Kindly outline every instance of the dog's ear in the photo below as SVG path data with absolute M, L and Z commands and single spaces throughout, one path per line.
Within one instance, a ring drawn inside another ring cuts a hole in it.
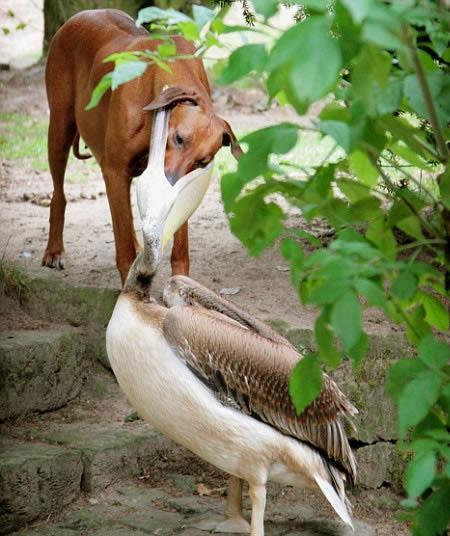
M 181 103 L 189 103 L 195 105 L 199 105 L 199 95 L 192 89 L 173 86 L 163 90 L 160 95 L 154 98 L 148 105 L 144 107 L 144 111 L 152 111 L 167 107 L 171 107 Z
M 240 146 L 237 141 L 236 137 L 229 123 L 222 119 L 224 126 L 223 139 L 222 146 L 231 146 L 231 152 L 233 156 L 237 159 L 243 154 L 243 152 Z

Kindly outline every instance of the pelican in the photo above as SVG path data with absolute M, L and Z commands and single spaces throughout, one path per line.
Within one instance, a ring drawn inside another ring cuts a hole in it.
M 301 357 L 295 347 L 269 327 L 235 305 L 185 275 L 170 278 L 164 289 L 162 306 L 151 297 L 151 283 L 161 258 L 164 245 L 199 204 L 208 186 L 211 169 L 195 170 L 173 186 L 164 178 L 163 162 L 169 110 L 161 110 L 155 114 L 149 163 L 149 169 L 141 177 L 137 188 L 138 204 L 142 222 L 144 247 L 133 264 L 108 326 L 106 338 L 109 359 L 119 384 L 133 406 L 144 419 L 162 433 L 231 476 L 224 520 L 205 524 L 203 528 L 223 532 L 249 533 L 253 536 L 263 536 L 267 481 L 320 490 L 343 521 L 352 527 L 350 506 L 345 494 L 345 483 L 355 481 L 356 462 L 344 430 L 344 423 L 357 412 L 330 377 L 325 375 L 321 394 L 298 416 L 288 390 L 290 374 Z M 250 527 L 242 514 L 242 481 L 248 481 L 252 508 Z M 160 194 L 155 197 L 155 183 Z

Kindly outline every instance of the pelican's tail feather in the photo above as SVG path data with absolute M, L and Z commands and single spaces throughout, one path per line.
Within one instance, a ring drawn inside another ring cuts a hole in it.
M 353 525 L 349 509 L 350 505 L 345 496 L 343 477 L 338 470 L 334 470 L 333 479 L 337 485 L 333 485 L 333 483 L 316 473 L 314 478 L 319 487 L 333 508 L 342 520 L 345 523 L 353 529 Z

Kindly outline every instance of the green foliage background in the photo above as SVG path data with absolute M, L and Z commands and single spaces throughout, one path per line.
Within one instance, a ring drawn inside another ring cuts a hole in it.
M 137 19 L 163 40 L 158 50 L 109 57 L 116 67 L 100 83 L 89 106 L 95 106 L 106 91 L 140 75 L 151 61 L 167 71 L 177 55 L 169 37 L 177 32 L 198 43 L 198 56 L 213 46 L 221 46 L 221 37 L 233 32 L 254 32 L 265 39 L 245 44 L 232 52 L 218 80 L 226 85 L 249 75 L 260 77 L 269 98 L 292 106 L 298 115 L 304 114 L 312 104 L 326 97 L 325 105 L 313 126 L 306 129 L 293 117 L 292 122 L 273 125 L 248 134 L 240 140 L 245 149 L 236 170 L 221 177 L 222 198 L 232 230 L 254 256 L 259 254 L 281 236 L 281 253 L 290 263 L 293 290 L 303 303 L 315 305 L 319 312 L 315 325 L 317 351 L 300 361 L 291 378 L 290 393 L 299 413 L 320 393 L 323 369 L 332 370 L 349 357 L 357 369 L 365 356 L 369 342 L 363 326 L 363 310 L 369 306 L 378 308 L 393 322 L 404 327 L 408 341 L 418 349 L 416 359 L 400 359 L 390 368 L 388 391 L 397 405 L 400 448 L 413 454 L 404 479 L 407 499 L 402 502 L 414 536 L 444 534 L 450 518 L 450 365 L 448 296 L 450 249 L 450 179 L 448 137 L 450 93 L 448 33 L 450 17 L 442 2 L 429 0 L 333 0 L 304 0 L 298 3 L 297 23 L 286 31 L 273 24 L 271 18 L 280 8 L 278 0 L 253 0 L 254 12 L 242 1 L 247 27 L 229 26 L 223 21 L 229 2 L 221 2 L 216 11 L 194 5 L 192 18 L 173 10 L 143 9 Z M 283 156 L 302 144 L 306 130 L 335 140 L 331 151 L 320 164 L 308 169 L 283 160 Z M 300 209 L 307 221 L 322 218 L 337 231 L 327 247 L 306 231 L 287 227 L 285 213 L 274 193 Z M 305 248 L 306 242 L 315 249 L 311 254 Z M 339 157 L 328 159 L 337 147 Z

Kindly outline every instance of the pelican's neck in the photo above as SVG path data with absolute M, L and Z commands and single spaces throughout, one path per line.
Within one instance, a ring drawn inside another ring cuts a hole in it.
M 139 252 L 129 271 L 128 275 L 123 288 L 123 291 L 128 292 L 136 292 L 141 300 L 148 301 L 150 298 L 151 287 L 159 262 L 159 260 L 155 258 L 154 251 L 151 247 L 145 246 L 143 250 Z
M 164 173 L 165 150 L 167 142 L 170 116 L 171 110 L 163 108 L 154 112 L 152 131 L 149 151 L 148 166 L 157 171 Z

